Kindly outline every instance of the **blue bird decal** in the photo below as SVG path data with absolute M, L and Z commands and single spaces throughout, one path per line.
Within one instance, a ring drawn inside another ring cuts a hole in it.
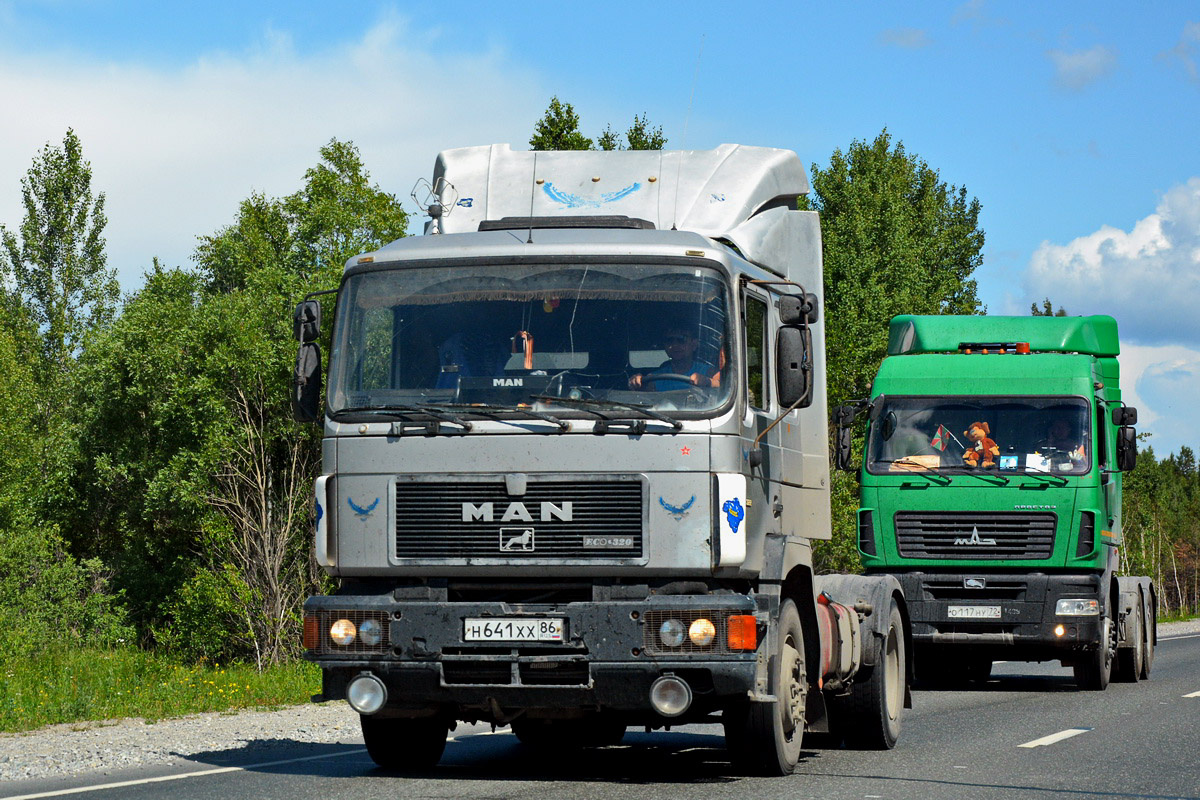
M 667 503 L 661 496 L 659 500 L 660 505 L 677 520 L 681 520 L 696 500 L 694 495 L 681 506 L 674 506 Z
M 603 205 L 622 199 L 637 191 L 641 188 L 640 183 L 635 182 L 628 186 L 615 191 L 600 194 L 599 198 L 588 198 L 562 191 L 553 186 L 552 182 L 547 181 L 543 186 L 543 190 L 549 198 L 569 208 L 599 208 Z
M 374 510 L 380 501 L 378 497 L 368 506 L 366 508 L 356 505 L 352 499 L 348 497 L 347 500 L 350 507 L 359 518 L 365 520 Z

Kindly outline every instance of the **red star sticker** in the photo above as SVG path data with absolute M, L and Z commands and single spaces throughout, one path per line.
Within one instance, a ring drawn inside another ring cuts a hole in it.
M 691 451 L 690 447 L 685 446 L 680 448 L 681 454 L 686 456 L 690 455 Z

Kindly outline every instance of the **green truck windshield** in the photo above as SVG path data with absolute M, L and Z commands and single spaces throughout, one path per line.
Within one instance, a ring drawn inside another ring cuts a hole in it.
M 328 388 L 329 410 L 335 416 L 356 410 L 409 406 L 482 406 L 491 409 L 543 409 L 560 416 L 587 415 L 603 404 L 630 404 L 671 412 L 673 416 L 711 413 L 725 404 L 731 392 L 726 281 L 711 268 L 636 264 L 614 265 L 554 264 L 382 269 L 354 274 L 345 280 L 338 303 Z
M 1078 397 L 1008 397 L 1002 396 L 944 397 L 879 396 L 872 409 L 867 462 L 870 474 L 929 471 L 954 472 L 985 470 L 1000 473 L 1051 473 L 1057 475 L 1080 475 L 1090 471 L 1091 449 L 1088 401 Z

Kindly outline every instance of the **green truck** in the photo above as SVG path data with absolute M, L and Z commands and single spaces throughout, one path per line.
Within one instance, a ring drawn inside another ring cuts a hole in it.
M 1102 691 L 1111 680 L 1135 681 L 1149 677 L 1156 640 L 1156 594 L 1151 579 L 1120 575 L 1122 473 L 1133 469 L 1136 457 L 1136 410 L 1121 402 L 1117 322 L 1110 317 L 901 316 L 890 321 L 888 352 L 874 381 L 870 398 L 835 409 L 837 467 L 860 470 L 861 507 L 858 511 L 858 545 L 867 575 L 893 575 L 903 588 L 911 620 L 916 678 L 930 684 L 987 679 L 995 660 L 1052 661 L 1072 667 L 1079 687 Z M 865 416 L 867 428 L 862 464 L 851 463 L 852 427 Z

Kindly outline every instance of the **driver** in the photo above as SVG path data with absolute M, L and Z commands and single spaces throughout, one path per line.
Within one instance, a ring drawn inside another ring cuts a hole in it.
M 695 354 L 699 344 L 698 336 L 686 326 L 674 325 L 667 329 L 663 341 L 663 347 L 669 359 L 645 376 L 641 373 L 633 374 L 628 383 L 630 388 L 637 390 L 667 391 L 694 387 L 709 388 L 714 385 L 712 375 L 717 374 L 718 368 L 714 365 L 697 358 Z M 677 379 L 656 379 L 648 376 L 667 374 L 687 376 L 688 382 Z
M 1048 449 L 1065 455 L 1075 462 L 1081 462 L 1086 460 L 1086 451 L 1074 426 L 1066 419 L 1060 417 L 1053 420 L 1048 426 L 1046 437 L 1038 442 L 1036 446 L 1039 450 Z

